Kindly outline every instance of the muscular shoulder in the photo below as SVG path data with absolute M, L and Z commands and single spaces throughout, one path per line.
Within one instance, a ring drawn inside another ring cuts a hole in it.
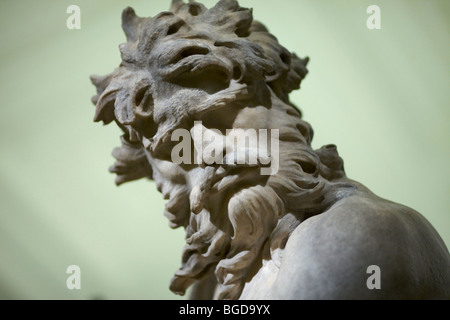
M 450 283 L 448 272 L 450 265 L 448 251 L 439 236 L 428 222 L 419 214 L 411 209 L 379 198 L 368 192 L 359 192 L 354 195 L 342 200 L 322 214 L 310 218 L 298 226 L 288 241 L 278 276 L 274 286 L 275 295 L 282 299 L 322 299 L 419 298 L 433 293 L 443 283 L 448 287 Z M 371 289 L 367 288 L 368 268 L 374 265 L 380 268 L 381 289 Z M 431 265 L 436 268 L 433 272 Z

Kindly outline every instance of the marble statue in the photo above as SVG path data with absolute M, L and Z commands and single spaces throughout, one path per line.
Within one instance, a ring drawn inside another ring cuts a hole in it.
M 363 185 L 346 177 L 343 164 L 335 145 L 327 145 L 317 150 L 311 148 L 313 130 L 289 98 L 289 93 L 299 87 L 307 72 L 308 58 L 300 58 L 283 47 L 262 23 L 253 20 L 252 10 L 240 7 L 236 0 L 221 0 L 210 9 L 195 1 L 173 0 L 170 10 L 149 18 L 138 17 L 130 7 L 123 10 L 122 25 L 128 41 L 120 46 L 122 62 L 110 75 L 90 77 L 98 91 L 92 100 L 96 106 L 95 121 L 114 122 L 123 130 L 122 145 L 112 152 L 117 161 L 109 170 L 117 175 L 116 184 L 143 178 L 153 179 L 167 202 L 165 212 L 172 228 L 183 227 L 186 232 L 186 244 L 182 253 L 181 266 L 171 281 L 170 288 L 174 293 L 183 295 L 190 286 L 192 299 L 450 299 L 450 254 L 443 241 L 429 222 L 414 210 L 378 197 Z

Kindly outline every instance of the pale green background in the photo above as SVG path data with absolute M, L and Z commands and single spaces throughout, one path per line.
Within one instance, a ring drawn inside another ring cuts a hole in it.
M 106 74 L 119 64 L 118 44 L 125 40 L 120 25 L 121 9 L 131 4 L 140 16 L 149 16 L 168 9 L 169 1 L 156 0 L 126 1 L 75 0 L 42 1 L 2 0 L 0 6 L 1 53 L 0 68 L 0 298 L 27 299 L 177 299 L 168 289 L 169 279 L 179 266 L 184 234 L 182 230 L 170 230 L 163 215 L 164 202 L 152 182 L 140 181 L 117 188 L 106 168 L 114 162 L 109 152 L 119 144 L 119 130 L 113 126 L 104 127 L 92 121 L 94 109 L 89 100 L 95 91 L 88 78 L 91 73 Z M 305 0 L 279 1 L 241 0 L 241 6 L 253 7 L 256 19 L 263 21 L 288 49 L 311 57 L 310 72 L 300 91 L 293 94 L 291 99 L 303 110 L 305 119 L 312 124 L 316 132 L 313 147 L 335 142 L 344 160 L 348 176 L 364 183 L 380 196 L 405 204 L 421 212 L 439 232 L 450 246 L 449 183 L 449 71 L 450 1 L 424 1 Z M 369 31 L 366 27 L 366 7 L 375 3 L 381 7 L 382 30 Z M 71 291 L 66 288 L 66 267 L 72 264 L 80 265 L 82 274 L 82 289 Z M 81 30 L 68 30 L 66 9 L 71 3 L 81 6 Z M 203 1 L 209 7 L 215 2 Z

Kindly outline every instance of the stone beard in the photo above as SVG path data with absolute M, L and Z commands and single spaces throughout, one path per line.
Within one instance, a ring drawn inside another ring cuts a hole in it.
M 186 231 L 186 243 L 182 255 L 182 265 L 171 281 L 170 290 L 181 295 L 193 284 L 192 299 L 243 299 L 426 298 L 448 298 L 450 285 L 450 259 L 447 248 L 432 226 L 414 210 L 379 198 L 359 183 L 346 177 L 336 146 L 328 145 L 316 150 L 311 149 L 313 130 L 289 99 L 289 92 L 298 88 L 306 75 L 308 58 L 301 59 L 283 47 L 265 26 L 253 19 L 252 10 L 240 7 L 235 0 L 222 0 L 210 9 L 199 3 L 174 0 L 170 9 L 151 18 L 139 18 L 131 8 L 124 9 L 121 22 L 128 41 L 120 46 L 123 63 L 109 75 L 90 77 L 98 91 L 92 100 L 96 106 L 95 121 L 114 122 L 123 130 L 122 146 L 113 151 L 116 162 L 109 171 L 117 174 L 116 184 L 143 178 L 152 178 L 167 201 L 165 212 L 172 228 L 183 227 Z M 366 287 L 367 267 L 374 264 L 383 269 L 384 290 L 371 290 Z M 260 143 L 270 136 L 271 143 Z M 237 139 L 243 143 L 232 144 Z

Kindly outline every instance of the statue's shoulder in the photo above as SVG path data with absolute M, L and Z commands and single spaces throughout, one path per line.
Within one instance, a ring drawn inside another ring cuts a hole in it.
M 444 243 L 430 223 L 419 213 L 407 207 L 379 198 L 362 186 L 355 194 L 337 202 L 325 212 L 307 219 L 296 228 L 287 242 L 277 279 L 274 285 L 275 297 L 291 299 L 323 299 L 409 298 L 435 298 L 450 297 L 450 256 Z M 367 283 L 377 281 L 374 277 L 378 277 L 380 290 Z M 447 292 L 440 292 L 437 287 L 444 287 Z

